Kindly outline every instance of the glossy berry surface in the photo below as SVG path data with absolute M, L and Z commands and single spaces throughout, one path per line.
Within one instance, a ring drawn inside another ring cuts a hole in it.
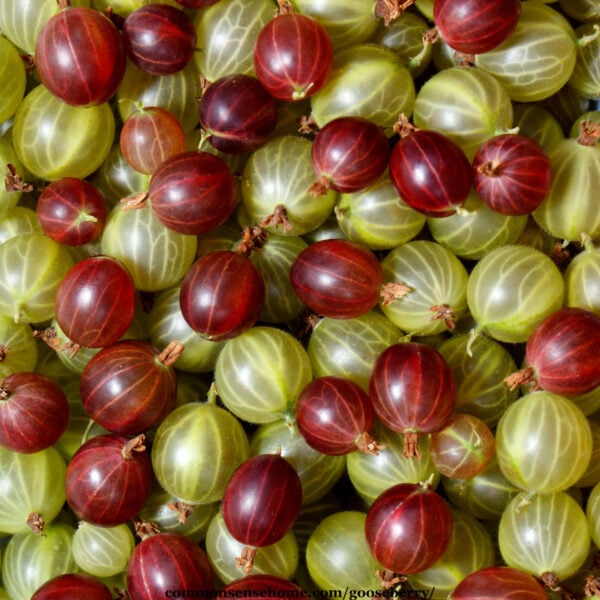
M 457 585 L 450 596 L 451 600 L 479 600 L 483 598 L 491 600 L 503 600 L 507 598 L 514 600 L 547 600 L 547 595 L 543 586 L 537 581 L 535 577 L 519 569 L 506 566 L 495 566 L 477 570 L 466 577 Z
M 65 485 L 67 502 L 78 518 L 100 526 L 114 526 L 129 521 L 141 510 L 149 495 L 152 486 L 153 474 L 150 456 L 143 445 L 143 440 L 139 438 L 130 439 L 116 434 L 102 434 L 88 440 L 76 451 L 67 467 Z
M 412 435 L 418 432 L 431 433 L 440 429 L 447 423 L 456 403 L 456 382 L 453 371 L 440 353 L 431 346 L 416 342 L 401 342 L 390 346 L 379 355 L 374 364 L 369 384 L 369 392 L 377 417 L 390 429 L 405 434 L 405 443 L 409 444 Z M 407 445 L 404 456 L 414 456 L 415 449 Z
M 105 200 L 102 194 L 96 186 L 84 179 L 70 177 L 66 177 L 52 182 L 45 187 L 38 198 L 36 205 L 36 214 L 41 227 L 44 233 L 59 243 L 70 246 L 79 246 L 95 241 L 102 232 L 107 215 L 107 208 Z
M 260 454 L 245 461 L 234 473 L 230 479 L 225 491 L 222 502 L 222 511 L 225 524 L 233 537 L 243 544 L 254 547 L 261 547 L 270 545 L 281 539 L 292 527 L 299 513 L 302 502 L 302 489 L 300 479 L 294 467 L 279 454 Z
M 335 318 L 352 318 L 357 317 L 369 311 L 377 304 L 383 276 L 381 265 L 373 253 L 359 244 L 340 239 L 329 239 L 313 243 L 300 253 L 292 264 L 290 271 L 290 279 L 295 292 L 304 303 L 317 314 Z
M 373 427 L 374 413 L 370 398 L 363 388 L 350 379 L 334 376 L 322 376 L 314 379 L 304 387 L 296 402 L 296 422 L 303 437 L 310 446 L 323 454 L 332 455 L 344 455 L 359 448 L 367 452 L 370 441 L 368 434 Z
M 124 123 L 119 136 L 119 146 L 125 160 L 136 170 L 145 174 L 152 175 L 162 163 L 173 156 L 185 152 L 186 148 L 185 132 L 180 122 L 172 112 L 160 107 L 144 107 L 131 113 Z
M 479 148 L 473 160 L 473 182 L 475 191 L 491 209 L 508 216 L 517 216 L 532 213 L 545 199 L 551 190 L 553 179 L 553 168 L 549 157 L 541 145 L 532 139 L 518 134 L 503 134 L 489 139 Z
M 389 142 L 382 129 L 373 122 L 361 117 L 340 117 L 329 122 L 316 133 L 312 148 L 312 165 L 318 180 L 308 191 L 314 195 L 324 194 L 329 187 L 339 192 L 350 193 L 364 189 L 379 178 L 386 169 L 390 153 Z
M 515 29 L 520 16 L 520 0 L 435 0 L 433 7 L 433 17 L 435 24 L 444 40 L 453 50 L 467 54 L 480 54 L 489 51 L 503 43 Z
M 386 569 L 395 573 L 408 575 L 421 572 L 433 566 L 442 555 L 449 543 L 452 530 L 452 516 L 446 501 L 433 490 L 423 484 L 402 483 L 390 487 L 378 496 L 368 510 L 365 525 L 365 534 L 368 546 L 376 560 Z
M 161 352 L 145 341 L 132 339 L 120 341 L 102 349 L 91 358 L 83 369 L 80 380 L 80 393 L 83 406 L 87 413 L 100 425 L 109 431 L 125 435 L 137 435 L 159 424 L 174 407 L 176 392 L 176 377 L 170 362 L 175 357 L 169 356 L 170 347 Z M 175 343 L 172 349 L 177 350 Z
M 68 104 L 76 106 L 86 106 L 103 104 L 114 95 L 124 76 L 126 61 L 126 54 L 120 32 L 112 22 L 100 12 L 90 8 L 68 6 L 48 20 L 38 35 L 35 51 L 36 69 L 43 84 L 56 96 Z
M 170 5 L 157 3 L 152 3 L 140 7 L 130 13 L 123 24 L 123 39 L 128 56 L 135 65 L 142 70 L 153 75 L 161 76 L 174 74 L 182 70 L 191 60 L 195 49 L 196 41 L 196 31 L 192 21 L 184 12 Z
M 113 344 L 123 336 L 132 323 L 136 305 L 136 292 L 132 277 L 120 261 L 108 256 L 94 256 L 82 260 L 74 265 L 66 274 L 58 287 L 55 300 L 55 317 L 60 327 L 67 337 L 75 343 L 85 347 L 100 348 Z
M 265 287 L 262 275 L 246 255 L 229 250 L 218 250 L 203 256 L 190 267 L 183 280 L 180 290 L 180 306 L 183 317 L 192 329 L 203 336 L 214 341 L 224 340 L 235 337 L 252 326 L 258 319 L 264 303 Z
M 38 588 L 31 598 L 31 600 L 80 600 L 84 598 L 87 600 L 111 600 L 113 597 L 109 588 L 100 580 L 88 574 L 82 573 L 67 573 L 51 578 Z
M 537 385 L 543 389 L 563 396 L 577 396 L 600 386 L 600 316 L 588 310 L 574 307 L 564 307 L 545 318 L 535 329 L 526 343 L 526 353 L 525 360 L 528 366 L 532 368 Z
M 206 152 L 198 151 L 188 151 L 173 156 L 162 163 L 156 170 L 151 179 L 148 191 L 151 206 L 154 213 L 165 226 L 179 233 L 190 235 L 196 235 L 207 232 L 224 223 L 231 214 L 237 199 L 237 186 L 232 172 L 222 159 Z
M 224 76 L 211 83 L 201 96 L 199 108 L 199 120 L 210 144 L 222 152 L 235 155 L 250 153 L 262 146 L 270 137 L 277 125 L 278 111 L 277 103 L 256 77 L 244 74 L 234 74 Z
M 327 30 L 319 21 L 307 15 L 293 12 L 277 16 L 261 29 L 255 41 L 253 60 L 255 72 L 259 80 L 272 96 L 280 100 L 295 101 L 310 96 L 322 88 L 329 78 L 333 64 L 333 47 Z
M 205 552 L 195 543 L 182 534 L 174 533 L 158 533 L 144 538 L 135 548 L 128 563 L 126 574 L 127 588 L 132 597 L 138 600 L 153 600 L 166 597 L 168 593 L 174 590 L 211 590 L 214 586 L 214 574 Z
M 462 148 L 447 136 L 434 130 L 416 130 L 399 140 L 392 150 L 389 163 L 390 175 L 393 183 L 401 198 L 413 209 L 431 217 L 444 217 L 453 214 L 466 200 L 472 185 L 471 165 Z
M 69 407 L 67 399 L 61 387 L 53 379 L 34 372 L 17 372 L 0 380 L 0 444 L 12 451 L 24 453 L 38 452 L 53 445 L 66 430 L 69 420 Z

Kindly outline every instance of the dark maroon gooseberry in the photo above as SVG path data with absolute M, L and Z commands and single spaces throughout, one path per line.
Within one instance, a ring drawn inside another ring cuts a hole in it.
M 153 481 L 153 473 L 150 455 L 145 446 L 143 435 L 131 439 L 115 434 L 103 434 L 92 438 L 83 443 L 74 454 L 67 466 L 65 486 L 67 501 L 77 518 L 101 526 L 115 526 L 133 519 L 142 508 L 150 493 Z
M 83 406 L 92 419 L 108 431 L 125 435 L 136 435 L 158 425 L 174 407 L 177 387 L 176 376 L 172 366 L 183 350 L 183 346 L 177 342 L 170 343 L 161 353 L 147 341 L 131 339 L 117 342 L 102 349 L 89 360 L 80 376 L 80 393 Z
M 184 12 L 170 5 L 158 3 L 153 3 L 139 7 L 128 15 L 123 24 L 123 39 L 127 53 L 132 62 L 140 69 L 153 75 L 169 75 L 181 71 L 192 59 L 196 43 L 196 30 L 190 17 Z
M 520 0 L 435 0 L 433 8 L 433 18 L 436 26 L 443 39 L 453 50 L 466 54 L 480 54 L 490 51 L 505 41 L 515 29 L 520 16 L 521 4 Z
M 420 456 L 417 445 L 417 433 L 431 433 L 439 430 L 446 425 L 454 409 L 456 401 L 456 381 L 452 370 L 442 355 L 433 347 L 422 343 L 412 342 L 401 342 L 388 347 L 378 356 L 374 364 L 369 384 L 369 391 L 376 415 L 389 429 L 404 434 L 405 450 L 404 457 Z
M 290 271 L 290 280 L 296 294 L 310 309 L 320 315 L 336 318 L 354 318 L 371 310 L 378 302 L 380 288 L 383 278 L 382 268 L 376 256 L 371 251 L 356 243 L 341 239 L 329 239 L 315 242 L 302 251 L 293 262 Z
M 186 273 L 180 288 L 180 306 L 183 317 L 192 329 L 203 336 L 214 341 L 229 339 L 238 335 L 252 326 L 257 321 L 263 306 L 265 297 L 265 287 L 263 279 L 259 271 L 246 255 L 232 250 L 218 250 L 209 253 L 197 260 Z
M 210 144 L 219 151 L 236 155 L 250 153 L 262 146 L 270 137 L 277 125 L 278 113 L 277 103 L 256 77 L 244 74 L 231 74 L 210 83 L 200 98 L 199 115 L 200 124 Z
M 508 377 L 506 381 L 511 388 L 533 381 L 535 387 L 564 396 L 573 397 L 582 394 L 600 386 L 600 316 L 585 309 L 574 307 L 564 307 L 549 315 L 538 324 L 528 339 L 526 345 L 525 360 L 527 367 Z
M 374 420 L 374 410 L 368 394 L 354 381 L 342 377 L 332 376 L 322 376 L 314 379 L 305 386 L 297 399 L 296 410 L 296 422 L 299 430 L 309 446 L 324 454 L 331 455 L 342 455 L 358 450 L 376 455 L 383 448 L 370 435 Z
M 480 569 L 465 577 L 455 588 L 449 596 L 450 600 L 480 600 L 484 598 L 488 600 L 504 600 L 508 598 L 512 600 L 547 600 L 548 596 L 542 585 L 538 582 L 534 576 L 518 569 L 506 566 L 494 566 Z
M 472 167 L 462 148 L 445 135 L 437 131 L 416 129 L 410 132 L 399 140 L 392 150 L 389 163 L 390 177 L 401 198 L 414 210 L 431 217 L 444 217 L 453 214 L 466 200 L 472 186 Z
M 58 324 L 66 336 L 75 343 L 85 347 L 100 348 L 113 344 L 123 336 L 133 321 L 136 303 L 136 292 L 133 280 L 126 268 L 116 259 L 106 256 L 94 256 L 82 260 L 74 265 L 66 274 L 58 287 L 55 299 L 55 316 Z
M 240 465 L 229 480 L 222 499 L 222 512 L 225 524 L 230 534 L 239 542 L 246 545 L 242 555 L 238 560 L 239 565 L 243 567 L 246 574 L 251 573 L 256 548 L 270 545 L 278 541 L 286 535 L 295 522 L 302 504 L 302 490 L 300 478 L 292 465 L 279 454 L 262 454 L 250 458 Z
M 115 25 L 102 13 L 91 8 L 66 6 L 48 20 L 42 28 L 36 41 L 35 56 L 36 70 L 42 82 L 50 92 L 68 104 L 79 106 L 101 105 L 114 95 L 123 78 L 126 64 L 126 54 L 120 33 Z
M 277 16 L 264 26 L 256 38 L 253 57 L 255 73 L 259 80 L 273 97 L 286 101 L 295 101 L 310 96 L 322 88 L 329 78 L 333 64 L 333 49 L 330 37 L 324 26 L 314 18 L 304 14 L 289 12 Z
M 312 161 L 313 169 L 318 179 L 309 189 L 309 193 L 315 196 L 323 194 L 330 188 L 345 193 L 360 191 L 376 181 L 383 173 L 387 167 L 390 154 L 389 142 L 382 129 L 376 124 L 362 117 L 339 117 L 329 122 L 317 132 L 312 147 Z
M 23 453 L 31 453 L 40 451 L 54 444 L 66 430 L 69 418 L 69 408 L 67 399 L 61 387 L 48 377 L 34 372 L 19 372 L 9 375 L 0 381 L 0 444 L 12 451 Z
M 136 546 L 129 560 L 126 571 L 127 588 L 132 600 L 155 600 L 169 597 L 170 593 L 181 590 L 208 591 L 214 589 L 214 574 L 205 552 L 195 543 L 180 533 L 150 533 Z
M 365 525 L 366 540 L 373 555 L 389 574 L 397 574 L 408 575 L 418 573 L 431 567 L 442 555 L 448 546 L 452 531 L 452 515 L 445 500 L 426 484 L 401 483 L 389 488 L 378 496 L 368 510 Z
M 35 591 L 30 600 L 80 600 L 84 598 L 87 600 L 112 600 L 113 596 L 109 588 L 100 580 L 88 574 L 82 573 L 67 573 L 52 578 L 47 581 Z
M 550 192 L 553 180 L 553 173 L 551 161 L 542 146 L 531 138 L 516 134 L 502 134 L 489 139 L 478 149 L 473 161 L 473 177 L 474 189 L 488 207 L 504 215 L 513 216 L 528 214 L 540 206 Z
M 230 216 L 235 206 L 237 198 L 237 185 L 231 170 L 221 158 L 203 151 L 187 151 L 171 157 L 162 163 L 156 170 L 151 179 L 148 191 L 149 200 L 155 215 L 166 227 L 183 234 L 196 235 L 207 232 L 224 223 Z
M 136 170 L 142 173 L 152 175 L 163 162 L 174 156 L 185 152 L 186 148 L 185 132 L 180 122 L 173 113 L 162 107 L 143 107 L 129 115 L 125 121 L 121 130 L 119 141 L 120 148 L 124 159 Z
M 91 183 L 83 179 L 70 177 L 65 177 L 52 182 L 44 188 L 37 200 L 36 207 L 36 214 L 43 232 L 60 244 L 71 246 L 80 246 L 96 240 L 102 231 L 106 220 L 107 210 L 105 199 L 99 190 Z

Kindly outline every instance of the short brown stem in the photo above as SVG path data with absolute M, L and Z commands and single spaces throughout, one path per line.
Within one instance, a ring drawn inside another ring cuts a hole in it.
M 145 439 L 145 434 L 141 434 L 129 440 L 124 446 L 121 453 L 124 459 L 131 459 L 134 452 L 142 452 L 146 450 Z
M 48 345 L 52 349 L 57 352 L 62 352 L 69 358 L 73 358 L 81 348 L 81 346 L 72 340 L 68 340 L 64 342 L 61 342 L 57 332 L 54 327 L 51 326 L 43 330 L 34 330 L 33 333 L 34 338 L 39 339 Z
M 430 311 L 434 313 L 430 320 L 443 320 L 447 329 L 450 331 L 454 330 L 456 326 L 455 321 L 455 314 L 452 307 L 448 304 L 443 304 L 441 305 L 434 305 L 430 307 Z
M 355 442 L 357 447 L 359 451 L 369 454 L 373 455 L 377 455 L 386 448 L 386 446 L 377 442 L 368 432 L 363 432 L 356 438 Z
M 403 11 L 409 8 L 414 2 L 414 0 L 407 0 L 403 1 L 399 0 L 376 0 L 374 12 L 374 15 L 383 19 L 386 26 L 388 26 L 401 15 Z
M 186 523 L 189 516 L 194 512 L 195 506 L 180 500 L 176 502 L 167 504 L 168 508 L 178 513 L 178 522 L 182 524 Z
M 28 515 L 26 523 L 29 528 L 37 535 L 42 536 L 46 535 L 44 531 L 45 522 L 42 516 L 38 513 L 32 513 Z
M 419 130 L 419 128 L 412 124 L 410 122 L 407 116 L 402 112 L 393 126 L 393 132 L 403 138 L 407 137 L 413 133 Z
M 517 371 L 506 377 L 503 381 L 509 388 L 512 391 L 521 385 L 524 385 L 531 382 L 535 382 L 535 373 L 533 367 L 527 367 L 518 371 Z
M 307 190 L 308 194 L 314 197 L 325 195 L 331 187 L 331 181 L 326 175 L 321 175 L 318 180 L 311 185 Z
M 278 7 L 275 12 L 275 16 L 279 16 L 292 13 L 294 12 L 294 7 L 292 3 L 287 0 L 277 0 Z
M 245 546 L 242 550 L 241 556 L 236 558 L 236 566 L 242 569 L 245 575 L 249 575 L 252 571 L 254 567 L 254 561 L 256 553 L 256 548 L 249 546 Z
M 157 357 L 157 361 L 161 363 L 166 367 L 170 367 L 174 365 L 184 351 L 185 347 L 182 343 L 176 340 L 173 340 L 167 345 Z
M 304 134 L 313 134 L 317 132 L 319 128 L 313 115 L 299 117 L 297 121 L 299 126 L 298 132 Z
M 6 167 L 8 172 L 5 175 L 5 188 L 7 192 L 29 192 L 33 191 L 33 185 L 25 182 L 12 163 L 7 163 Z
M 135 516 L 133 520 L 134 529 L 137 536 L 142 540 L 146 539 L 146 538 L 159 533 L 160 531 L 159 527 L 155 524 L 149 521 L 145 520 L 138 516 Z
M 383 589 L 390 589 L 399 585 L 407 580 L 407 578 L 387 569 L 377 570 L 376 573 L 377 577 L 380 579 Z
M 554 573 L 550 572 L 546 572 L 541 575 L 540 579 L 543 584 L 547 590 L 555 592 L 561 591 L 561 588 L 559 578 Z
M 418 447 L 418 432 L 411 431 L 404 433 L 404 447 L 403 456 L 406 458 L 414 458 L 421 459 L 421 454 Z
M 124 198 L 120 200 L 120 205 L 122 210 L 138 209 L 142 208 L 146 205 L 146 201 L 148 197 L 148 191 L 144 191 Z
M 403 283 L 397 282 L 390 282 L 383 285 L 380 290 L 381 306 L 386 306 L 392 303 L 394 300 L 402 298 L 412 291 L 412 288 Z
M 592 598 L 600 596 L 600 577 L 593 575 L 589 575 L 585 581 L 584 592 L 586 597 L 590 597 Z
M 496 161 L 489 161 L 478 166 L 477 171 L 480 174 L 491 177 L 499 176 L 501 174 L 501 170 L 499 161 L 495 160 Z
M 273 213 L 262 220 L 257 225 L 262 228 L 271 227 L 278 227 L 280 224 L 284 233 L 288 233 L 292 231 L 293 227 L 287 216 L 287 210 L 284 205 L 276 205 Z
M 577 140 L 578 143 L 585 146 L 593 146 L 597 143 L 600 138 L 600 124 L 596 123 L 592 121 L 587 121 L 585 120 L 580 123 L 580 127 L 579 136 Z
M 0 343 L 0 362 L 4 361 L 5 360 L 9 350 L 8 346 L 7 346 L 4 344 Z

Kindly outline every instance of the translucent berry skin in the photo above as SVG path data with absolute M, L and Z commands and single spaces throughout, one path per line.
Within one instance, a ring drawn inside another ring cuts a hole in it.
M 430 217 L 443 217 L 452 215 L 465 202 L 472 187 L 472 167 L 462 148 L 445 135 L 436 131 L 422 129 L 413 132 L 398 141 L 392 150 L 389 162 L 390 175 L 393 183 L 401 198 L 412 208 Z
M 152 466 L 149 452 L 132 450 L 129 455 L 124 451 L 130 439 L 116 434 L 104 434 L 89 439 L 76 451 L 67 467 L 65 484 L 67 502 L 78 518 L 100 526 L 113 526 L 129 521 L 141 510 L 152 488 L 153 476 Z
M 217 156 L 201 151 L 188 151 L 173 156 L 162 163 L 155 171 L 150 182 L 148 193 L 153 212 L 163 225 L 175 231 L 188 235 L 198 235 L 214 229 L 225 222 L 233 211 L 237 198 L 237 186 L 234 176 L 225 162 Z
M 340 192 L 349 193 L 359 191 L 367 187 L 381 176 L 387 167 L 390 154 L 389 142 L 383 131 L 377 124 L 361 117 L 340 117 L 329 122 L 317 132 L 313 143 L 311 156 L 314 171 L 323 189 L 316 185 L 308 191 L 314 195 L 323 194 L 328 187 Z
M 136 435 L 158 425 L 170 412 L 174 407 L 176 394 L 176 378 L 173 368 L 160 360 L 160 353 L 149 343 L 143 340 L 127 339 L 115 343 L 102 349 L 90 359 L 83 370 L 80 380 L 80 394 L 84 409 L 97 423 L 109 431 L 123 435 Z
M 515 29 L 519 19 L 521 10 L 520 0 L 435 0 L 433 8 L 433 15 L 434 21 L 443 39 L 453 50 L 466 54 L 479 54 L 490 51 L 506 40 Z
M 136 303 L 136 292 L 133 280 L 126 268 L 116 259 L 106 256 L 95 256 L 84 259 L 73 266 L 67 273 L 58 287 L 55 299 L 55 316 L 59 326 L 68 338 L 81 346 L 93 348 L 101 348 L 117 342 L 125 333 L 133 321 Z
M 453 372 L 441 354 L 431 346 L 415 342 L 402 342 L 390 346 L 379 355 L 374 364 L 369 386 L 369 391 L 377 417 L 389 428 L 398 432 L 416 431 L 428 433 L 440 430 L 447 422 L 454 408 L 456 401 L 456 382 Z
M 36 70 L 42 82 L 50 92 L 68 104 L 76 106 L 89 106 L 102 104 L 114 95 L 123 78 L 126 64 L 126 53 L 120 33 L 116 26 L 102 13 L 90 8 L 68 6 L 47 21 L 38 36 L 35 50 Z
M 344 319 L 357 317 L 371 310 L 378 302 L 380 288 L 383 278 L 383 273 L 380 263 L 371 251 L 356 243 L 340 239 L 329 239 L 313 243 L 300 253 L 292 264 L 290 271 L 290 279 L 295 292 L 302 301 L 313 311 L 324 316 Z
M 105 199 L 99 190 L 91 183 L 84 179 L 68 177 L 53 181 L 46 186 L 38 198 L 36 205 L 36 214 L 41 227 L 44 233 L 59 243 L 70 246 L 80 246 L 96 240 L 103 230 L 107 215 L 107 209 Z
M 525 361 L 534 371 L 536 384 L 543 389 L 563 396 L 572 397 L 585 393 L 600 386 L 600 316 L 585 309 L 574 307 L 563 307 L 550 315 L 538 324 L 527 341 Z
M 407 575 L 421 572 L 431 567 L 441 557 L 449 543 L 452 531 L 452 516 L 446 501 L 433 490 L 423 484 L 401 483 L 389 488 L 377 497 L 368 510 L 365 525 L 365 536 L 372 554 L 384 568 L 395 573 Z
M 119 145 L 124 158 L 135 170 L 151 176 L 164 161 L 178 154 L 185 152 L 186 148 L 185 132 L 180 122 L 173 113 L 161 107 L 145 107 L 140 110 L 134 112 L 125 120 L 119 138 Z
M 125 20 L 123 26 L 123 39 L 128 56 L 135 65 L 142 70 L 153 75 L 171 75 L 182 70 L 192 59 L 196 43 L 196 30 L 191 19 L 182 11 L 170 5 L 153 3 L 141 7 L 131 12 Z
M 221 341 L 235 337 L 250 328 L 258 319 L 264 303 L 265 287 L 261 274 L 247 256 L 228 250 L 218 250 L 210 253 L 202 257 L 192 265 L 184 277 L 180 290 L 180 307 L 184 318 L 190 327 L 199 334 L 213 341 Z
M 277 542 L 291 529 L 299 513 L 302 503 L 302 489 L 300 479 L 294 467 L 279 454 L 261 454 L 246 460 L 233 474 L 227 486 L 222 501 L 222 510 L 224 521 L 231 535 L 239 542 L 252 547 L 263 547 Z
M 310 446 L 323 454 L 332 455 L 343 455 L 356 450 L 358 437 L 362 434 L 370 432 L 373 426 L 374 412 L 369 396 L 359 385 L 351 380 L 334 376 L 325 376 L 314 379 L 304 387 L 296 402 L 296 421 L 299 431 Z
M 276 101 L 255 76 L 243 74 L 233 74 L 224 76 L 211 83 L 201 96 L 199 108 L 199 116 L 200 124 L 207 134 L 209 143 L 219 151 L 229 154 L 238 155 L 250 153 L 261 147 L 271 136 L 277 124 L 278 110 Z
M 328 80 L 333 64 L 333 49 L 330 37 L 325 28 L 319 21 L 307 15 L 293 12 L 277 16 L 264 26 L 256 38 L 253 59 L 255 72 L 259 80 L 273 97 L 286 101 L 296 101 L 310 96 L 322 88 Z
M 47 581 L 35 591 L 30 600 L 80 600 L 84 598 L 87 600 L 112 600 L 113 596 L 110 590 L 105 584 L 95 577 L 84 573 L 67 573 L 52 578 Z
M 69 407 L 67 399 L 61 387 L 50 378 L 34 372 L 20 372 L 9 375 L 0 381 L 0 444 L 11 451 L 23 453 L 34 453 L 53 445 L 67 429 L 69 418 Z
M 495 566 L 481 569 L 472 573 L 460 582 L 450 595 L 450 600 L 479 600 L 483 598 L 491 600 L 504 600 L 508 597 L 512 600 L 546 600 L 548 596 L 543 587 L 533 576 L 518 569 L 506 566 Z
M 550 159 L 540 144 L 530 138 L 516 134 L 502 134 L 489 139 L 479 148 L 473 160 L 473 181 L 475 191 L 492 210 L 508 216 L 518 216 L 531 213 L 543 202 L 551 190 L 553 179 L 553 172 Z
M 168 593 L 177 590 L 210 590 L 214 588 L 214 574 L 205 552 L 195 543 L 180 533 L 159 533 L 145 538 L 135 548 L 130 558 L 126 571 L 126 584 L 131 597 L 137 600 L 154 600 L 168 597 Z

